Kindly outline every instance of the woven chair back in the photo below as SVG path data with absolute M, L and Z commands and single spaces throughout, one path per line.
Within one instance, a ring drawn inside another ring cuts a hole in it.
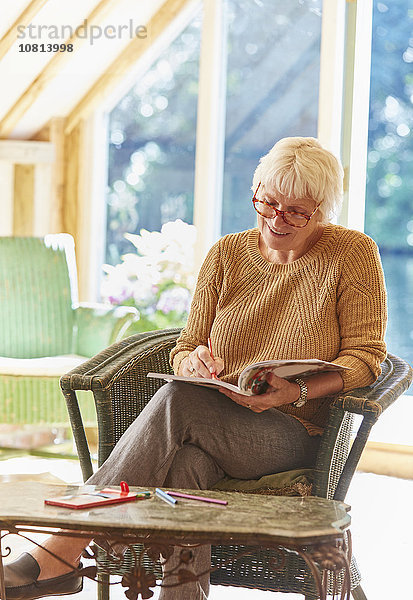
M 146 377 L 148 372 L 171 373 L 173 372 L 169 363 L 169 353 L 175 344 L 179 332 L 178 331 L 159 343 L 155 339 L 153 346 L 145 353 L 138 356 L 131 369 L 112 385 L 111 394 L 113 417 L 113 445 L 117 442 L 124 432 L 137 417 L 155 393 L 165 382 L 161 380 Z

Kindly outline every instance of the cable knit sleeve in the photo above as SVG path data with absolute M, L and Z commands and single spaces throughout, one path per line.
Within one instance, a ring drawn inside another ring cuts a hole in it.
M 386 292 L 384 278 L 378 249 L 374 241 L 364 234 L 360 234 L 345 259 L 343 269 L 338 288 L 337 303 L 337 312 L 339 320 L 341 343 L 339 355 L 333 362 L 352 369 L 342 373 L 344 384 L 343 392 L 356 388 L 371 385 L 381 372 L 380 365 L 386 355 L 386 346 L 384 340 L 387 319 Z
M 222 267 L 220 259 L 220 251 L 221 239 L 209 251 L 199 273 L 187 323 L 170 354 L 170 363 L 176 375 L 180 364 L 184 358 L 200 344 L 206 345 L 215 316 L 219 293 L 222 282 Z

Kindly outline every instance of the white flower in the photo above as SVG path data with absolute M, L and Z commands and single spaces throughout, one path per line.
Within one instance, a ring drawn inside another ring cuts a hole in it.
M 122 262 L 116 266 L 104 265 L 105 276 L 101 288 L 102 297 L 118 305 L 127 298 L 133 298 L 138 307 L 144 305 L 149 311 L 151 304 L 153 310 L 160 310 L 166 313 L 175 310 L 182 312 L 188 312 L 191 292 L 195 284 L 194 263 L 194 247 L 196 239 L 196 228 L 179 219 L 162 225 L 161 232 L 150 232 L 142 228 L 139 234 L 125 234 L 126 238 L 135 246 L 137 254 L 129 253 L 122 256 Z M 159 288 L 164 286 L 168 287 L 159 297 Z M 178 308 L 167 308 L 175 305 Z

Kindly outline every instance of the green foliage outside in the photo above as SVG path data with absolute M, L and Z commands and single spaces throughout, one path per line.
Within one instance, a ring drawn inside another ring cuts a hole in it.
M 413 257 L 413 8 L 409 0 L 386 0 L 374 3 L 372 57 L 369 128 L 366 215 L 366 231 L 379 245 L 382 252 L 393 250 L 403 251 Z

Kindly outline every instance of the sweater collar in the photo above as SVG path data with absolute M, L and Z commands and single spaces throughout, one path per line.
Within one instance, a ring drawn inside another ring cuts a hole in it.
M 328 245 L 334 230 L 334 225 L 330 223 L 325 226 L 321 237 L 305 254 L 298 259 L 290 263 L 285 264 L 268 262 L 262 255 L 259 250 L 259 237 L 260 233 L 258 228 L 254 228 L 248 231 L 247 244 L 247 248 L 250 258 L 260 271 L 267 273 L 290 273 L 295 272 L 316 259 L 324 250 Z

